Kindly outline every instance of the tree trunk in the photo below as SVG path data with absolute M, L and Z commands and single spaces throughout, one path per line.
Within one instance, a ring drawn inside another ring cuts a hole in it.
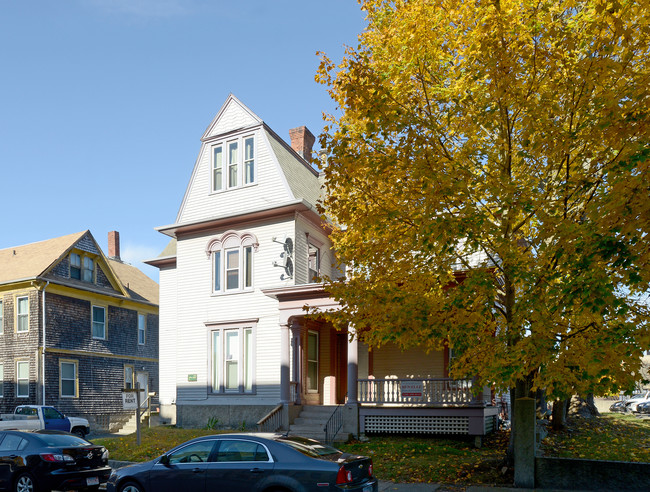
M 564 428 L 566 423 L 566 416 L 567 400 L 555 400 L 553 404 L 552 413 L 552 428 L 554 431 L 558 431 Z

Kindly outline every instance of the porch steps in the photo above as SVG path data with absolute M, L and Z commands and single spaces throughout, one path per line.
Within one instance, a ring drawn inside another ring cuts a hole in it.
M 315 439 L 324 442 L 325 438 L 325 434 L 324 427 L 335 410 L 336 405 L 310 406 L 305 405 L 299 415 L 290 426 L 290 434 Z M 334 438 L 335 441 L 344 441 L 348 438 L 342 430 Z

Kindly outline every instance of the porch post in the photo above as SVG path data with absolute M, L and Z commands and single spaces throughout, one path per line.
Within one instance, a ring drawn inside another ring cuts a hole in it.
M 283 404 L 282 421 L 282 427 L 285 431 L 289 429 L 289 408 L 288 408 L 290 401 L 290 345 L 289 328 L 288 324 L 281 324 L 280 355 L 280 361 L 281 365 L 280 370 L 280 391 L 281 403 Z
M 354 329 L 350 326 L 348 329 L 348 355 L 347 380 L 348 404 L 358 404 L 358 342 Z M 349 337 L 353 335 L 351 340 Z
M 297 385 L 295 399 L 296 404 L 300 405 L 301 401 L 300 397 L 302 385 L 302 372 L 301 367 L 302 357 L 301 334 L 302 325 L 298 321 L 294 320 L 291 323 L 291 329 L 293 353 L 292 370 L 292 381 L 298 384 Z

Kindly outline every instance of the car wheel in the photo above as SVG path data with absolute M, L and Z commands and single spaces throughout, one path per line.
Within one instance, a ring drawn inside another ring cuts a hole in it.
M 24 473 L 19 475 L 15 481 L 13 490 L 16 492 L 36 492 L 37 488 L 32 475 L 28 473 Z
M 72 429 L 71 433 L 83 439 L 85 439 L 85 433 L 83 429 L 78 427 Z
M 119 487 L 119 492 L 145 492 L 143 488 L 138 484 L 134 482 L 127 482 L 123 484 Z

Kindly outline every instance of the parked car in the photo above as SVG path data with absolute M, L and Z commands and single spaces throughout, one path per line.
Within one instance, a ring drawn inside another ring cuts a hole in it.
M 625 401 L 623 400 L 618 400 L 612 404 L 609 408 L 610 412 L 625 412 L 626 410 Z
M 288 492 L 317 491 L 378 492 L 378 484 L 373 475 L 372 460 L 366 457 L 347 454 L 314 440 L 300 437 L 275 434 L 221 434 L 193 439 L 178 446 L 154 460 L 117 469 L 113 471 L 107 484 L 107 492 L 176 492 L 184 490 L 199 492 L 218 490 L 233 492 L 267 492 L 279 490 Z
M 640 402 L 650 401 L 650 391 L 646 391 L 644 392 L 632 395 L 625 403 L 627 411 L 633 412 L 637 412 L 637 407 Z
M 0 431 L 0 490 L 16 492 L 28 492 L 58 490 L 84 490 L 93 491 L 98 490 L 101 484 L 106 483 L 112 470 L 108 465 L 108 451 L 103 446 L 95 445 L 70 433 L 59 431 L 42 430 L 38 431 Z
M 637 413 L 642 414 L 650 414 L 650 401 L 643 401 L 637 404 Z
M 76 417 L 67 417 L 53 407 L 38 405 L 20 405 L 15 408 L 13 414 L 0 414 L 0 430 L 34 430 L 45 429 L 66 431 L 77 435 L 83 439 L 90 432 L 89 423 L 87 419 Z

